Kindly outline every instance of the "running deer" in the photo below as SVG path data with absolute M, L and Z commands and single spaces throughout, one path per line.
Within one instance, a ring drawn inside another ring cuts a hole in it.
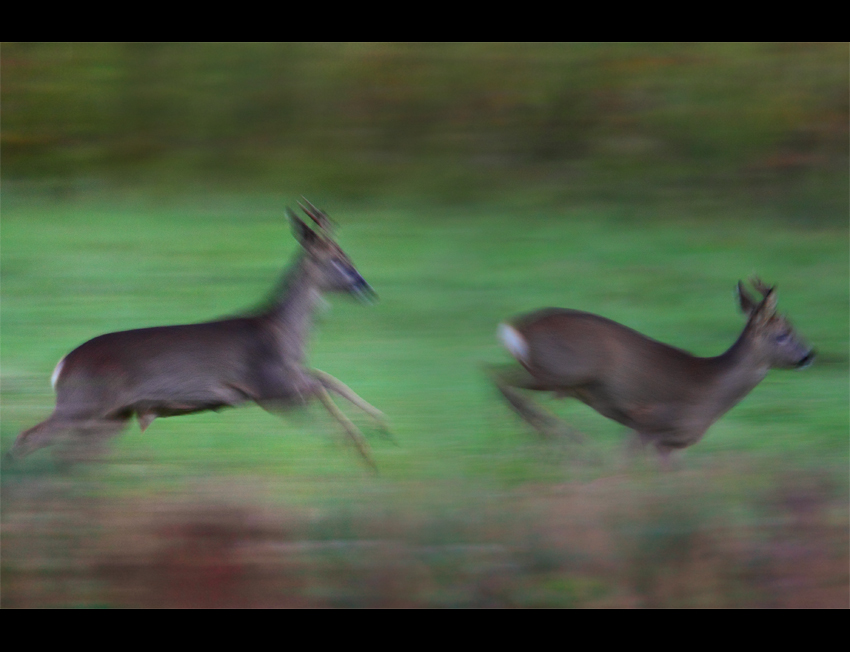
M 59 361 L 51 379 L 57 396 L 54 412 L 47 420 L 21 433 L 6 457 L 16 459 L 61 441 L 96 446 L 120 432 L 135 414 L 143 432 L 157 418 L 221 409 L 251 401 L 272 412 L 317 398 L 349 435 L 367 463 L 375 469 L 367 443 L 358 429 L 333 403 L 328 392 L 336 393 L 370 415 L 386 431 L 383 414 L 329 374 L 306 366 L 305 353 L 313 315 L 322 292 L 345 292 L 362 299 L 374 299 L 374 292 L 334 240 L 331 221 L 325 213 L 309 203 L 301 208 L 317 225 L 314 230 L 286 208 L 301 249 L 266 306 L 241 316 L 202 323 L 145 328 L 104 334 L 82 344 Z
M 698 443 L 708 428 L 759 384 L 771 368 L 803 368 L 812 362 L 815 352 L 798 338 L 788 321 L 776 312 L 777 292 L 754 277 L 751 282 L 762 297 L 758 302 L 738 282 L 738 301 L 748 320 L 736 342 L 723 355 L 701 358 L 652 339 L 604 317 L 575 310 L 552 308 L 536 311 L 499 326 L 498 337 L 521 366 L 493 371 L 493 380 L 512 408 L 544 437 L 564 433 L 578 439 L 564 424 L 520 393 L 519 389 L 551 392 L 556 397 L 574 397 L 605 416 L 634 430 L 633 449 L 652 443 L 666 465 L 670 452 Z

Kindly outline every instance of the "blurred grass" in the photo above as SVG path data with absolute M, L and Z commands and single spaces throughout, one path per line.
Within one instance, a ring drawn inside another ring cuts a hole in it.
M 440 210 L 380 207 L 332 212 L 342 223 L 342 244 L 381 296 L 377 307 L 364 307 L 339 297 L 331 297 L 332 311 L 321 316 L 310 358 L 316 367 L 338 376 L 390 416 L 402 449 L 374 441 L 384 477 L 484 476 L 500 481 L 561 471 L 514 450 L 526 434 L 494 395 L 480 366 L 509 360 L 494 339 L 495 324 L 508 316 L 546 305 L 569 306 L 605 315 L 651 336 L 702 355 L 716 355 L 732 344 L 743 326 L 731 294 L 737 280 L 756 273 L 780 288 L 780 307 L 822 355 L 815 367 L 800 373 L 774 372 L 738 407 L 717 424 L 691 455 L 753 451 L 802 458 L 847 455 L 847 229 L 780 226 L 729 215 L 681 219 L 667 215 L 625 220 L 601 210 L 545 211 L 484 206 Z M 277 198 L 260 198 L 218 210 L 185 206 L 154 208 L 7 202 L 3 223 L 3 441 L 7 447 L 16 431 L 45 417 L 52 402 L 48 379 L 57 360 L 75 346 L 101 332 L 168 323 L 185 323 L 236 312 L 262 300 L 295 250 Z M 141 438 L 136 427 L 118 444 L 119 454 L 163 456 L 206 472 L 231 473 L 245 467 L 271 474 L 322 474 L 330 457 L 337 459 L 327 472 L 339 472 L 340 456 L 323 432 L 335 432 L 319 409 L 283 422 L 255 408 L 163 420 Z M 603 450 L 620 443 L 619 427 L 581 406 L 559 401 L 555 407 L 594 435 Z M 349 458 L 350 473 L 362 471 Z

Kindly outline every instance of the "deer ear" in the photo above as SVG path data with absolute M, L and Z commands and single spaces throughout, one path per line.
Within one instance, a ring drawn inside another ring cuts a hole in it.
M 743 284 L 740 280 L 737 285 L 737 294 L 740 308 L 744 314 L 750 315 L 754 312 L 758 305 L 758 304 L 748 292 L 744 288 Z
M 308 227 L 306 223 L 302 220 L 291 210 L 287 207 L 287 214 L 292 224 L 294 234 L 299 243 L 305 247 L 315 243 L 317 241 L 318 237 L 314 231 Z
M 760 323 L 763 324 L 767 323 L 776 313 L 777 303 L 777 296 L 774 288 L 769 288 L 766 293 L 762 302 L 757 307 L 751 316 L 751 319 L 756 320 Z
M 333 235 L 335 225 L 334 223 L 325 212 L 319 209 L 302 195 L 302 199 L 306 202 L 307 206 L 306 206 L 299 201 L 298 204 L 302 209 L 316 224 L 323 233 L 329 236 Z
M 778 299 L 775 287 L 769 288 L 761 305 L 761 309 L 767 312 L 772 317 L 776 312 Z
M 773 288 L 766 285 L 759 277 L 755 275 L 751 277 L 750 281 L 753 287 L 766 298 L 768 292 Z

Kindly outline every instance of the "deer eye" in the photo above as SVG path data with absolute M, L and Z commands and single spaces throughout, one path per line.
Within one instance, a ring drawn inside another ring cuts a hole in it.
M 787 342 L 790 338 L 790 334 L 786 333 L 782 333 L 776 336 L 776 342 L 781 344 Z

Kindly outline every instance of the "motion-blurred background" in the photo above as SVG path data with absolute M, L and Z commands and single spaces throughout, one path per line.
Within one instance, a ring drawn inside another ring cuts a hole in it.
M 848 232 L 848 44 L 2 44 L 2 294 L 0 372 L 2 450 L 53 409 L 50 374 L 61 356 L 96 334 L 123 329 L 206 320 L 250 307 L 267 295 L 297 249 L 282 210 L 304 195 L 339 222 L 339 241 L 382 299 L 371 308 L 335 296 L 314 330 L 310 364 L 335 375 L 389 416 L 399 446 L 381 439 L 359 413 L 349 412 L 371 442 L 380 475 L 372 476 L 319 405 L 277 419 L 255 407 L 157 421 L 143 436 L 133 424 L 102 461 L 60 474 L 46 450 L 2 471 L 2 607 L 215 606 L 674 606 L 848 606 L 848 326 L 850 315 Z M 737 281 L 755 273 L 779 288 L 779 306 L 821 355 L 803 372 L 774 372 L 684 455 L 678 469 L 661 474 L 650 459 L 626 465 L 624 429 L 576 402 L 541 401 L 588 436 L 584 445 L 539 440 L 502 402 L 484 374 L 486 364 L 509 362 L 493 336 L 499 320 L 549 304 L 596 312 L 700 356 L 717 355 L 730 346 L 744 325 L 731 293 Z

